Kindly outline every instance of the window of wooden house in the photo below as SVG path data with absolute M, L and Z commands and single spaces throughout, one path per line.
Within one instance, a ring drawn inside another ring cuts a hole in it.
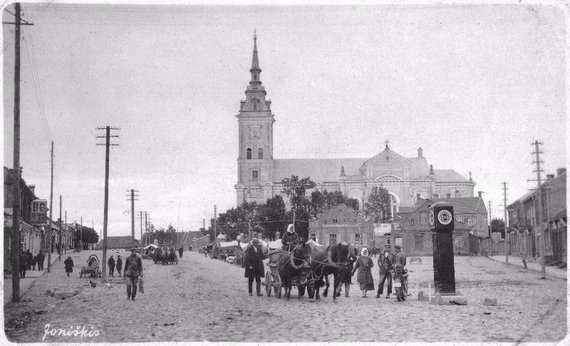
M 338 223 L 338 220 L 335 216 L 332 220 L 332 223 Z
M 410 220 L 410 226 L 414 226 L 415 224 L 415 222 L 413 218 L 411 219 Z
M 337 242 L 337 235 L 335 234 L 330 234 L 329 237 L 329 244 L 332 245 L 336 244 Z

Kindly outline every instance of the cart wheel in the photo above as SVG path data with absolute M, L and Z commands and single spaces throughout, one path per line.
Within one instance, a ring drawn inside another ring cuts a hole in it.
M 272 284 L 271 275 L 267 275 L 270 273 L 266 274 L 265 285 L 266 293 L 268 297 L 271 296 Z

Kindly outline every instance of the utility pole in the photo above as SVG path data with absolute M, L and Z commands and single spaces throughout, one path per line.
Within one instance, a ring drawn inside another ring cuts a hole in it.
M 140 211 L 141 228 L 141 235 L 143 231 L 143 220 L 142 222 L 143 218 L 143 213 L 145 213 L 144 211 Z
M 509 236 L 508 238 L 507 219 L 507 207 L 506 196 L 507 186 L 506 188 L 507 183 L 503 182 L 504 202 L 504 231 L 505 237 L 504 235 L 505 247 L 504 245 L 506 262 L 507 266 L 509 264 L 508 259 L 508 242 Z
M 60 195 L 60 206 L 59 225 L 59 242 L 58 261 L 62 262 L 61 261 L 62 245 L 62 195 Z
M 49 209 L 50 211 L 49 215 L 48 230 L 48 241 L 46 242 L 47 248 L 48 259 L 47 268 L 47 272 L 50 272 L 51 261 L 52 241 L 52 222 L 53 200 L 53 170 L 54 148 L 54 140 L 51 143 L 51 164 L 50 187 L 50 205 Z
M 217 214 L 216 205 L 214 205 L 214 243 L 216 242 L 217 238 Z
M 80 245 L 79 243 L 80 252 L 83 248 L 82 247 L 82 237 L 83 229 L 82 220 L 82 216 L 80 219 L 81 228 L 80 229 Z
M 131 189 L 130 192 L 130 197 L 131 198 L 127 199 L 131 201 L 131 207 L 132 227 L 132 241 L 134 247 L 135 241 L 135 218 L 134 205 L 135 197 L 139 197 L 134 193 L 138 193 L 138 190 Z M 142 241 L 142 234 L 141 236 L 141 243 Z
M 12 302 L 20 302 L 20 283 L 19 279 L 20 265 L 19 257 L 20 253 L 20 205 L 21 195 L 20 184 L 21 178 L 20 155 L 20 54 L 21 25 L 34 25 L 29 23 L 21 18 L 21 12 L 20 3 L 15 3 L 15 13 L 13 14 L 15 18 L 15 22 L 3 22 L 3 24 L 15 24 L 15 30 L 14 72 L 14 142 L 13 154 L 14 184 L 13 188 L 14 198 L 13 205 L 12 226 L 10 234 L 10 258 L 12 273 Z
M 66 226 L 66 230 L 68 230 L 69 229 L 67 225 L 67 212 L 65 209 L 64 214 L 64 225 Z M 66 242 L 65 247 L 67 250 L 67 239 L 68 239 L 66 235 Z
M 542 206 L 541 185 L 541 171 L 540 165 L 542 162 L 540 159 L 540 154 L 542 154 L 539 146 L 543 144 L 537 140 L 530 144 L 534 146 L 535 151 L 531 153 L 536 155 L 536 160 L 532 162 L 536 164 L 536 169 L 537 170 L 533 171 L 537 173 L 537 182 L 538 202 L 536 206 L 536 231 L 540 231 L 540 247 L 541 265 L 541 269 L 542 279 L 546 279 L 545 266 L 545 230 L 542 229 L 542 225 L 541 210 Z
M 106 283 L 106 265 L 107 261 L 106 257 L 107 243 L 107 235 L 108 213 L 108 196 L 109 166 L 109 152 L 111 146 L 118 146 L 118 144 L 111 144 L 111 138 L 116 138 L 120 136 L 116 135 L 111 136 L 111 130 L 120 130 L 117 128 L 112 128 L 109 126 L 104 127 L 98 127 L 97 130 L 105 130 L 105 136 L 97 136 L 98 139 L 105 138 L 105 144 L 96 144 L 99 145 L 105 145 L 106 149 L 105 170 L 105 177 L 104 200 L 104 214 L 103 237 L 103 244 L 102 267 L 102 281 Z

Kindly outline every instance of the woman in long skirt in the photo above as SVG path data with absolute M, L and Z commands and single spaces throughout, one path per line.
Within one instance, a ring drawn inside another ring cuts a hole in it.
M 368 251 L 366 247 L 361 250 L 361 255 L 357 260 L 352 271 L 352 275 L 354 275 L 355 271 L 358 271 L 357 277 L 357 281 L 360 285 L 360 289 L 362 290 L 363 294 L 363 298 L 367 297 L 367 291 L 371 290 L 372 292 L 375 289 L 371 269 L 374 265 L 372 259 L 368 255 Z

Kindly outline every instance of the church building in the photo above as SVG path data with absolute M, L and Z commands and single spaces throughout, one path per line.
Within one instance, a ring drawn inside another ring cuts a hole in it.
M 267 94 L 260 79 L 261 71 L 258 58 L 257 39 L 254 34 L 254 43 L 252 65 L 250 70 L 251 78 L 245 92 L 246 98 L 240 102 L 240 109 L 237 115 L 239 130 L 238 178 L 236 186 L 237 204 L 241 205 L 245 201 L 263 203 L 277 195 L 283 195 L 281 181 L 294 175 L 303 178 L 308 177 L 316 183 L 316 190 L 339 191 L 351 198 L 357 199 L 361 206 L 366 202 L 373 187 L 381 186 L 388 190 L 392 198 L 392 215 L 399 211 L 399 207 L 412 207 L 420 199 L 473 197 L 475 184 L 471 176 L 467 179 L 452 169 L 435 169 L 429 165 L 421 147 L 417 149 L 417 155 L 413 157 L 405 157 L 391 150 L 387 140 L 385 150 L 370 158 L 336 158 L 292 159 L 275 159 L 273 155 L 273 128 L 275 117 L 271 110 L 271 101 L 266 98 Z

